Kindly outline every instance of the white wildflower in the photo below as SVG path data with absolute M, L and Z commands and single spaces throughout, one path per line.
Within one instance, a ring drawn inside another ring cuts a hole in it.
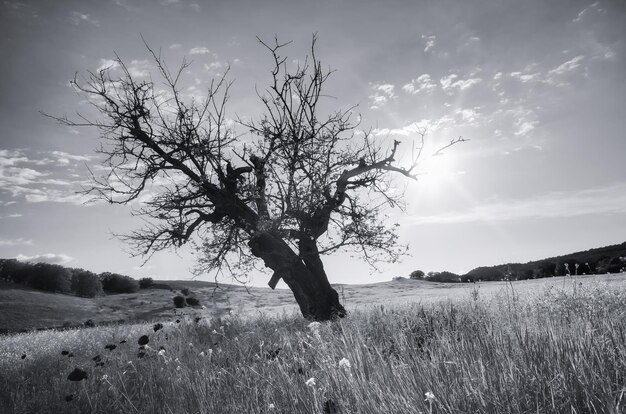
M 308 326 L 307 325 L 308 329 L 314 332 L 317 332 L 321 326 L 321 323 L 319 322 L 311 322 Z
M 160 356 L 164 356 L 165 354 L 165 349 L 160 349 L 162 350 L 158 351 L 158 355 Z
M 306 381 L 305 384 L 310 387 L 312 387 L 312 388 L 316 386 L 316 381 L 314 377 L 312 377 Z
M 275 409 L 275 405 L 272 403 L 270 403 L 268 408 L 271 410 Z
M 426 397 L 425 401 L 431 402 L 435 400 L 435 395 L 430 391 L 429 391 L 425 393 L 425 397 Z
M 340 368 L 348 369 L 351 368 L 351 365 L 348 359 L 344 357 L 340 360 L 338 365 L 339 365 Z

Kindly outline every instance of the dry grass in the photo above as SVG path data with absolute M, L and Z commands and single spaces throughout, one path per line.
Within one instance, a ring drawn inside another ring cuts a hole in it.
M 151 324 L 124 325 L 58 332 L 51 331 L 5 336 L 0 341 L 0 412 L 134 413 L 431 413 L 613 413 L 624 412 L 626 384 L 626 288 L 614 278 L 609 283 L 574 280 L 524 292 L 523 284 L 507 284 L 497 294 L 488 295 L 486 285 L 469 287 L 459 300 L 400 306 L 377 306 L 352 312 L 347 320 L 311 327 L 297 315 L 247 317 L 239 315 L 216 318 L 171 320 L 155 333 Z M 86 371 L 88 378 L 77 383 L 66 379 L 76 366 Z M 139 350 L 137 339 L 146 333 L 149 337 L 148 349 Z M 434 400 L 426 400 L 426 392 L 434 393 Z M 91 359 L 99 355 L 102 367 Z M 107 344 L 117 345 L 113 350 L 104 349 Z M 72 357 L 61 355 L 64 350 L 73 353 Z

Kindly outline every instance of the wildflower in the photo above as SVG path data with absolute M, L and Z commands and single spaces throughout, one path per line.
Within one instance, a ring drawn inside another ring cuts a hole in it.
M 199 356 L 203 357 L 206 356 L 206 353 L 203 351 L 199 353 Z
M 26 358 L 26 354 L 23 354 L 21 357 L 21 359 L 25 359 Z
M 214 329 L 213 328 L 212 334 L 218 334 L 218 332 Z
M 429 391 L 425 393 L 425 397 L 426 397 L 425 401 L 431 402 L 435 400 L 435 395 L 430 391 Z
M 105 381 L 109 380 L 108 379 L 108 375 L 106 374 L 105 374 L 102 376 L 102 380 Z
M 146 335 L 142 335 L 138 340 L 138 344 L 143 346 L 144 345 L 148 344 L 149 340 L 149 337 Z
M 268 408 L 271 410 L 275 409 L 275 405 L 272 403 L 270 403 Z
M 163 326 L 161 323 L 157 323 L 153 325 L 153 329 L 155 333 L 156 332 L 164 327 Z
M 351 365 L 348 359 L 344 357 L 340 360 L 338 365 L 339 365 L 340 368 L 348 369 L 351 368 Z
M 321 327 L 321 323 L 319 322 L 312 322 L 307 326 L 311 331 L 316 332 Z
M 160 349 L 162 350 L 158 351 L 158 355 L 160 356 L 164 356 L 165 354 L 165 349 Z
M 312 387 L 312 388 L 316 386 L 316 381 L 314 377 L 312 377 L 306 381 L 305 384 L 310 387 Z
M 87 373 L 79 368 L 77 367 L 68 375 L 67 379 L 70 381 L 80 381 L 87 378 Z
M 190 342 L 188 345 L 189 347 L 193 347 L 194 346 L 193 343 Z

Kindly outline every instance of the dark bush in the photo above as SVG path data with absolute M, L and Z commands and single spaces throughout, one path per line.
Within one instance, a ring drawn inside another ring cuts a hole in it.
M 441 272 L 429 272 L 427 279 L 429 281 L 445 283 L 456 283 L 460 282 L 460 275 L 447 271 L 443 271 Z
M 181 288 L 181 292 L 184 296 L 188 296 L 191 293 L 189 289 L 187 288 L 183 288 L 182 290 Z
M 133 293 L 139 291 L 139 283 L 134 279 L 128 276 L 107 272 L 99 274 L 99 278 L 102 284 L 103 290 L 108 293 Z
M 52 292 L 69 293 L 71 290 L 71 281 L 72 275 L 70 270 L 59 265 L 44 263 L 38 263 L 34 265 L 33 270 L 29 278 L 28 283 L 33 288 Z
M 184 296 L 183 296 L 178 295 L 173 298 L 174 306 L 177 308 L 182 308 L 186 306 L 186 300 Z
M 411 280 L 412 279 L 416 280 L 419 279 L 423 279 L 425 275 L 425 274 L 423 271 L 419 270 L 414 270 L 416 271 L 411 272 L 409 276 Z
M 193 297 L 190 297 L 186 298 L 186 303 L 190 306 L 200 306 L 200 304 L 199 300 Z
M 0 259 L 0 276 L 5 279 L 9 280 L 15 283 L 24 285 L 28 284 L 28 280 L 34 269 L 34 264 L 21 262 L 15 259 Z
M 154 282 L 152 278 L 150 277 L 144 277 L 146 278 L 141 278 L 139 281 L 139 287 L 142 289 L 149 288 L 153 286 L 154 284 Z
M 500 270 L 496 268 L 492 267 L 479 267 L 472 270 L 465 275 L 463 279 L 468 279 L 471 281 L 490 281 L 501 280 L 505 278 L 505 274 Z
M 71 290 L 74 293 L 79 296 L 86 297 L 94 297 L 103 294 L 102 284 L 97 275 L 89 271 L 81 269 L 72 269 Z

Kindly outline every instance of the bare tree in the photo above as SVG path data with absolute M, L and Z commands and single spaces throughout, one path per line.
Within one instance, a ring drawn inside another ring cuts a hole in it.
M 184 61 L 177 72 L 171 72 L 158 53 L 149 48 L 166 90 L 160 90 L 153 81 L 136 81 L 120 57 L 116 61 L 116 71 L 105 69 L 74 82 L 76 89 L 89 97 L 103 119 L 95 121 L 82 116 L 77 120 L 55 117 L 65 125 L 98 127 L 104 141 L 98 152 L 105 155 L 106 176 L 92 176 L 92 186 L 85 192 L 111 203 L 127 204 L 140 199 L 141 205 L 137 212 L 146 219 L 146 226 L 125 237 L 143 255 L 192 242 L 199 252 L 199 268 L 203 270 L 226 269 L 235 275 L 248 271 L 259 258 L 273 273 L 268 285 L 274 289 L 281 277 L 292 291 L 304 318 L 322 321 L 344 316 L 346 312 L 326 275 L 321 256 L 342 249 L 353 249 L 372 265 L 380 260 L 395 261 L 403 251 L 397 244 L 396 226 L 385 221 L 385 205 L 402 206 L 402 194 L 391 185 L 392 173 L 416 179 L 416 168 L 424 146 L 424 134 L 417 134 L 410 163 L 405 168 L 397 164 L 399 141 L 385 148 L 375 141 L 370 133 L 360 131 L 351 118 L 353 108 L 322 115 L 323 88 L 332 72 L 323 68 L 315 53 L 315 37 L 309 57 L 293 71 L 289 71 L 286 57 L 281 55 L 287 43 L 261 43 L 274 59 L 269 87 L 258 94 L 265 114 L 259 120 L 239 119 L 234 125 L 225 117 L 230 84 L 222 77 L 211 82 L 205 100 L 185 100 L 180 85 L 181 76 L 188 66 Z M 245 127 L 246 133 L 238 136 L 234 127 Z M 464 139 L 451 140 L 446 148 Z

